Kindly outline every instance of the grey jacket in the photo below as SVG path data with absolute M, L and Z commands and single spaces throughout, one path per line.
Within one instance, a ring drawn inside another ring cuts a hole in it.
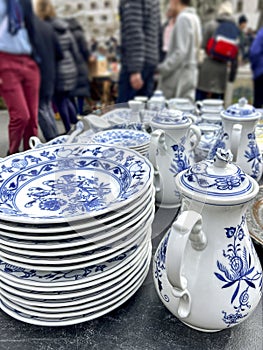
M 70 91 L 74 89 L 76 85 L 78 72 L 76 62 L 78 62 L 79 54 L 76 43 L 69 29 L 68 23 L 63 20 L 54 17 L 51 21 L 53 27 L 57 35 L 58 40 L 61 50 L 63 54 L 63 59 L 59 61 L 57 68 L 56 85 L 56 90 L 61 91 Z
M 228 76 L 228 64 L 224 62 L 217 61 L 207 56 L 206 56 L 203 63 L 200 67 L 199 74 L 198 89 L 207 92 L 221 94 L 225 93 Z M 203 42 L 202 46 L 205 50 L 208 40 L 212 37 L 218 26 L 221 21 L 234 21 L 234 18 L 228 15 L 222 15 L 217 17 L 217 19 L 209 21 L 204 27 L 203 32 Z
M 120 0 L 121 37 L 121 59 L 122 65 L 126 68 L 129 73 L 142 72 L 143 66 L 146 64 L 154 66 L 157 66 L 159 59 L 159 52 L 160 32 L 161 28 L 160 23 L 160 15 L 159 0 Z
M 180 13 L 177 18 L 170 39 L 170 44 L 166 58 L 159 66 L 160 77 L 159 86 L 167 99 L 179 97 L 182 98 L 188 98 L 194 102 L 195 97 L 195 91 L 197 83 L 197 73 L 198 75 L 197 62 L 198 52 L 200 48 L 202 40 L 201 27 L 200 21 L 195 9 L 191 7 L 188 7 Z

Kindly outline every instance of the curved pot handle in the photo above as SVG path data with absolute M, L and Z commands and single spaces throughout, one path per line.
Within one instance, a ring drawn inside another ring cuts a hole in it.
M 38 145 L 42 144 L 41 140 L 36 136 L 31 136 L 29 140 L 29 145 L 31 149 L 35 149 Z
M 193 249 L 200 251 L 205 250 L 207 243 L 207 239 L 202 229 L 202 216 L 194 211 L 184 211 L 173 224 L 170 233 L 166 256 L 166 269 L 168 280 L 172 287 L 172 292 L 175 298 L 179 298 L 178 311 L 178 315 L 182 318 L 188 317 L 191 311 L 191 296 L 188 290 L 188 282 L 182 271 L 183 261 L 188 240 L 190 239 Z
M 201 129 L 196 125 L 191 125 L 189 130 L 189 134 L 191 131 L 194 137 L 193 136 L 193 140 L 191 136 L 190 134 L 191 142 L 191 147 L 190 151 L 192 151 L 197 147 L 200 142 L 201 138 Z
M 160 129 L 156 129 L 151 135 L 151 139 L 148 152 L 149 152 L 149 159 L 152 164 L 154 168 L 154 182 L 156 190 L 156 192 L 160 192 L 162 184 L 161 183 L 161 178 L 158 164 L 157 163 L 157 156 L 158 152 L 165 152 L 167 151 L 167 147 L 165 141 L 165 132 Z
M 231 146 L 230 148 L 233 155 L 233 161 L 235 161 L 237 160 L 238 150 L 240 143 L 241 140 L 242 126 L 241 124 L 234 124 L 232 129 L 231 138 Z

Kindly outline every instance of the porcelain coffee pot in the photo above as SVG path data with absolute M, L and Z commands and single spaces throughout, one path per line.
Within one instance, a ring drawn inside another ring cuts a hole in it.
M 201 132 L 199 128 L 193 124 L 192 118 L 178 110 L 164 110 L 154 116 L 150 124 L 153 130 L 149 150 L 149 158 L 153 165 L 155 170 L 156 204 L 159 206 L 166 208 L 171 208 L 180 206 L 181 202 L 181 196 L 175 186 L 175 176 L 180 172 L 188 168 L 194 161 L 194 155 L 193 150 L 199 142 L 201 137 Z M 190 136 L 193 141 L 193 144 L 190 144 Z
M 249 317 L 260 301 L 262 296 L 262 269 L 247 228 L 246 219 L 246 210 L 249 203 L 258 193 L 259 187 L 256 181 L 231 162 L 230 152 L 219 149 L 214 161 L 203 161 L 184 171 L 176 177 L 176 186 L 183 196 L 183 203 L 181 213 L 160 244 L 154 259 L 154 278 L 155 286 L 159 296 L 166 307 L 178 318 L 187 325 L 198 330 L 206 332 L 214 332 L 237 325 Z
M 225 111 L 224 110 L 221 114 L 224 132 L 224 145 L 226 149 L 231 149 L 234 157 L 234 161 L 238 165 L 249 175 L 258 181 L 261 178 L 263 169 L 262 157 L 256 141 L 255 130 L 257 123 L 261 117 L 261 113 L 257 111 L 254 107 L 248 104 L 246 98 L 241 98 L 239 103 L 231 106 Z

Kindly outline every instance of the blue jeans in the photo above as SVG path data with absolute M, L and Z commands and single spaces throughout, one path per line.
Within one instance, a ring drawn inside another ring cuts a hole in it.
M 153 95 L 154 89 L 154 78 L 155 66 L 149 65 L 146 64 L 143 69 L 141 75 L 142 73 L 142 78 L 144 82 L 144 86 L 139 90 L 134 90 L 131 85 L 130 82 L 130 74 L 125 66 L 123 66 L 120 73 L 118 89 L 118 94 L 117 103 L 125 103 L 129 101 L 130 100 L 134 99 L 135 96 L 143 96 L 150 97 Z

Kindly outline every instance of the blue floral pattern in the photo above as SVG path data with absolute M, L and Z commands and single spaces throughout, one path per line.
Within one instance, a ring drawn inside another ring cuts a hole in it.
M 95 275 L 99 273 L 105 272 L 111 269 L 115 268 L 127 259 L 134 254 L 134 252 L 138 249 L 138 245 L 134 245 L 134 246 L 125 252 L 120 254 L 113 258 L 106 261 L 102 264 L 92 265 L 87 264 L 87 267 L 71 270 L 63 272 L 50 271 L 47 272 L 19 267 L 6 263 L 0 259 L 0 271 L 10 276 L 14 279 L 23 280 L 27 280 L 31 281 L 44 283 L 61 282 L 76 281 L 81 280 L 85 281 L 85 278 Z
M 252 170 L 251 176 L 255 179 L 257 179 L 260 174 L 260 165 L 262 162 L 262 157 L 261 155 L 257 144 L 256 141 L 255 133 L 252 133 L 248 134 L 248 141 L 249 139 L 248 146 L 249 150 L 245 151 L 245 157 L 251 165 L 251 172 Z
M 163 271 L 165 271 L 166 267 L 165 265 L 166 259 L 167 246 L 168 244 L 170 233 L 168 233 L 168 234 L 163 241 L 156 255 L 154 262 L 155 265 L 154 276 L 157 281 L 159 291 L 165 301 L 168 302 L 170 301 L 169 297 L 167 295 L 163 295 L 162 293 L 163 289 L 163 285 L 161 279 L 163 275 Z
M 144 145 L 149 143 L 151 138 L 149 134 L 142 132 L 134 130 L 127 130 L 123 129 L 119 130 L 115 129 L 117 130 L 112 130 L 100 132 L 99 133 L 94 135 L 92 139 L 94 142 L 105 143 L 115 145 L 113 144 L 121 145 L 125 147 L 136 147 Z
M 212 160 L 213 160 L 216 155 L 216 153 L 219 148 L 224 149 L 226 149 L 226 143 L 225 141 L 229 139 L 229 135 L 226 133 L 220 133 L 215 143 L 213 144 L 212 145 L 210 151 L 209 151 L 207 159 Z
M 32 212 L 27 210 L 38 203 L 38 209 L 47 210 L 47 214 L 39 216 L 40 220 L 53 219 L 59 215 L 59 210 L 63 208 L 62 213 L 66 212 L 69 216 L 93 210 L 97 210 L 115 203 L 124 201 L 135 195 L 149 185 L 153 176 L 150 164 L 136 152 L 115 147 L 103 146 L 94 144 L 84 145 L 72 145 L 52 146 L 42 149 L 29 151 L 29 154 L 10 157 L 1 163 L 0 168 L 0 213 L 10 216 L 10 215 L 22 218 L 30 217 Z M 110 192 L 109 182 L 115 183 L 116 196 L 109 196 L 110 202 L 106 199 Z M 26 189 L 26 193 L 19 199 L 20 193 Z M 29 222 L 25 218 L 23 222 Z M 39 214 L 35 213 L 34 217 Z
M 105 200 L 107 195 L 111 193 L 111 189 L 110 184 L 100 183 L 97 177 L 88 178 L 81 176 L 70 175 L 64 175 L 56 180 L 43 181 L 43 187 L 36 187 L 30 188 L 27 194 L 28 198 L 32 198 L 33 200 L 25 204 L 25 208 L 33 207 L 37 202 L 41 210 L 57 211 L 61 214 L 73 214 L 91 211 L 96 209 L 105 207 L 106 203 Z
M 253 260 L 251 254 L 247 251 L 246 247 L 241 244 L 245 236 L 244 230 L 245 222 L 245 217 L 242 217 L 241 224 L 236 227 L 225 228 L 227 238 L 233 241 L 227 245 L 227 250 L 223 250 L 223 255 L 229 266 L 225 266 L 222 262 L 217 261 L 217 267 L 219 272 L 214 273 L 219 280 L 224 283 L 222 289 L 235 287 L 230 301 L 233 308 L 233 313 L 229 314 L 223 310 L 223 320 L 229 327 L 237 323 L 248 315 L 248 311 L 251 307 L 249 300 L 250 298 L 249 292 L 251 288 L 257 288 L 256 283 L 262 290 L 262 272 L 256 271 L 253 265 Z
M 173 154 L 174 152 L 174 157 L 169 169 L 175 176 L 182 171 L 188 169 L 189 167 L 190 166 L 188 157 L 186 153 L 184 144 L 186 139 L 183 139 L 181 143 L 180 144 L 176 144 L 172 146 Z
M 188 188 L 192 184 L 197 183 L 200 188 L 206 190 L 214 188 L 219 191 L 227 191 L 227 190 L 231 191 L 236 189 L 240 187 L 245 180 L 246 176 L 239 168 L 235 174 L 227 176 L 210 176 L 207 171 L 208 167 L 210 163 L 208 161 L 204 162 L 195 163 L 196 164 L 185 173 L 183 182 Z M 210 191 L 205 193 L 210 194 Z M 196 188 L 195 191 L 199 191 Z M 216 194 L 212 192 L 211 194 Z

